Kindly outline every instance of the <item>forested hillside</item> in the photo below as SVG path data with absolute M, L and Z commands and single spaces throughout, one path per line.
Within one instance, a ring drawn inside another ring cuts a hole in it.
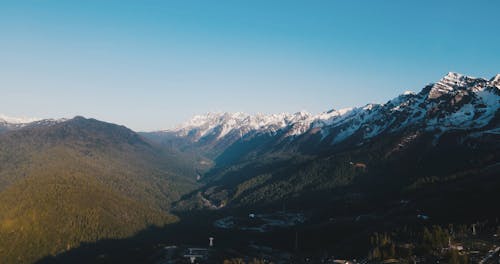
M 31 126 L 2 133 L 0 139 L 0 263 L 29 263 L 48 255 L 53 255 L 76 247 L 83 242 L 91 242 L 107 238 L 122 238 L 127 237 L 151 225 L 161 226 L 176 221 L 176 217 L 168 213 L 170 202 L 178 199 L 180 195 L 194 188 L 194 170 L 178 164 L 186 162 L 148 142 L 127 128 L 94 120 L 78 117 L 71 120 L 49 125 Z

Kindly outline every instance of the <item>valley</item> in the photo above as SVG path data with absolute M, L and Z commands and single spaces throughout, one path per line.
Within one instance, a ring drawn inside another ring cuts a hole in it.
M 237 263 L 241 260 L 253 260 L 276 263 L 335 263 L 336 259 L 364 263 L 426 263 L 440 261 L 451 263 L 492 263 L 498 259 L 500 216 L 496 209 L 500 196 L 500 74 L 486 80 L 449 72 L 441 80 L 426 86 L 418 93 L 405 93 L 385 103 L 340 110 L 331 110 L 316 115 L 300 112 L 294 114 L 248 115 L 241 113 L 214 113 L 198 116 L 170 131 L 136 132 L 122 126 L 82 117 L 57 120 L 40 120 L 14 124 L 0 120 L 0 263 L 187 263 L 186 255 L 197 255 L 200 263 Z M 210 236 L 215 244 L 209 247 Z

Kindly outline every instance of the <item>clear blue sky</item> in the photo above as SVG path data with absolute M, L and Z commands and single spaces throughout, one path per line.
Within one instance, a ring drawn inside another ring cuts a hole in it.
M 436 81 L 450 70 L 474 76 L 489 78 L 500 71 L 500 1 L 358 1 L 275 1 L 271 0 L 211 1 L 124 1 L 49 1 L 0 1 L 0 113 L 12 116 L 63 117 L 82 115 L 125 125 L 137 130 L 153 130 L 171 127 L 195 114 L 213 111 L 234 111 L 272 113 L 305 110 L 315 113 L 345 107 L 384 102 L 406 90 L 418 90 L 428 83 Z

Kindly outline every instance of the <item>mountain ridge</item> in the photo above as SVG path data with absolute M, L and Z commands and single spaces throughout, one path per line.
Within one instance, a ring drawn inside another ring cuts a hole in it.
M 500 73 L 489 80 L 466 76 L 461 74 L 450 72 L 437 82 L 426 86 L 418 93 L 406 92 L 382 104 L 368 104 L 364 106 L 329 111 L 314 115 L 304 112 L 298 112 L 294 114 L 285 113 L 268 115 L 259 114 L 251 115 L 240 113 L 208 113 L 204 115 L 199 115 L 173 129 L 151 132 L 156 135 L 184 141 L 188 145 L 205 145 L 211 148 L 223 148 L 237 141 L 246 139 L 260 135 L 280 136 L 281 140 L 295 141 L 307 135 L 320 135 L 320 141 L 328 140 L 330 145 L 338 144 L 359 133 L 363 140 L 368 140 L 381 134 L 399 131 L 415 126 L 419 127 L 424 130 L 433 130 L 474 129 L 486 126 L 495 117 L 500 105 Z
M 200 115 L 196 115 L 187 121 L 171 129 L 158 130 L 144 133 L 170 133 L 179 136 L 186 136 L 191 135 L 195 141 L 214 132 L 213 130 L 218 129 L 217 138 L 221 138 L 230 133 L 234 130 L 238 130 L 241 134 L 256 130 L 272 133 L 287 126 L 292 126 L 296 128 L 288 132 L 288 136 L 296 136 L 304 133 L 307 125 L 314 125 L 316 127 L 337 117 L 341 117 L 355 110 L 362 109 L 369 109 L 374 107 L 383 106 L 390 102 L 394 104 L 395 100 L 419 94 L 430 87 L 427 98 L 430 99 L 436 99 L 444 95 L 460 91 L 468 91 L 477 92 L 486 86 L 488 86 L 500 89 L 500 74 L 497 74 L 488 80 L 484 78 L 473 77 L 454 72 L 449 72 L 437 82 L 426 86 L 421 92 L 406 91 L 385 103 L 370 103 L 363 106 L 343 108 L 338 110 L 334 109 L 316 114 L 302 111 L 294 113 L 288 113 L 284 112 L 275 114 L 249 114 L 242 112 L 210 112 Z M 0 126 L 9 129 L 21 128 L 28 125 L 57 123 L 67 121 L 74 118 L 61 118 L 57 119 L 49 118 L 23 118 L 12 117 L 0 114 Z
M 489 80 L 464 76 L 456 73 L 449 73 L 437 82 L 426 86 L 417 93 L 404 93 L 382 104 L 370 104 L 340 111 L 330 111 L 316 115 L 296 115 L 301 117 L 287 123 L 278 119 L 277 125 L 248 126 L 248 122 L 235 122 L 252 120 L 251 116 L 237 114 L 237 120 L 231 120 L 232 114 L 209 114 L 206 120 L 200 117 L 189 125 L 175 130 L 159 132 L 155 135 L 161 142 L 178 147 L 183 150 L 202 154 L 214 161 L 214 166 L 200 178 L 207 185 L 200 189 L 201 197 L 229 207 L 248 206 L 270 203 L 277 200 L 303 196 L 312 190 L 326 190 L 341 193 L 340 188 L 368 188 L 361 193 L 373 192 L 368 182 L 373 181 L 386 185 L 383 190 L 400 191 L 414 185 L 430 176 L 443 179 L 454 178 L 456 173 L 480 171 L 481 166 L 491 166 L 496 162 L 500 117 L 500 87 L 496 82 L 497 76 Z M 192 203 L 200 197 L 193 196 L 178 203 L 179 210 L 203 205 L 203 199 L 197 206 Z M 453 164 L 459 161 L 460 165 Z
M 397 203 L 403 198 L 428 205 L 417 208 L 433 216 L 439 216 L 441 210 L 432 199 L 436 199 L 455 208 L 464 208 L 486 214 L 496 199 L 482 200 L 481 195 L 496 198 L 500 182 L 494 176 L 500 163 L 500 74 L 488 80 L 449 73 L 437 82 L 426 86 L 420 92 L 406 92 L 382 104 L 369 104 L 359 107 L 329 111 L 315 115 L 303 112 L 270 115 L 235 113 L 210 113 L 204 116 L 198 116 L 173 130 L 141 133 L 119 125 L 79 116 L 69 119 L 47 119 L 26 123 L 0 123 L 0 260 L 4 262 L 29 262 L 103 239 L 127 238 L 149 226 L 161 227 L 179 220 L 169 212 L 187 216 L 199 209 L 221 214 L 232 211 L 257 212 L 261 210 L 277 211 L 286 200 L 287 208 L 326 216 L 325 221 L 340 216 L 335 210 L 345 211 L 354 217 L 374 206 Z M 472 201 L 480 201 L 489 206 L 477 209 Z M 454 216 L 464 217 L 459 210 L 454 210 Z M 414 212 L 405 211 L 411 219 Z M 481 190 L 469 195 L 468 190 Z M 461 198 L 458 207 L 455 197 Z

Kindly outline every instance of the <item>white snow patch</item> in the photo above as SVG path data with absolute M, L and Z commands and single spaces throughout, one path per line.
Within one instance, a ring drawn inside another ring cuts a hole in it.
M 33 122 L 42 120 L 41 118 L 37 118 L 21 117 L 12 117 L 1 114 L 0 115 L 0 122 L 3 121 L 6 123 L 13 124 L 27 124 Z

